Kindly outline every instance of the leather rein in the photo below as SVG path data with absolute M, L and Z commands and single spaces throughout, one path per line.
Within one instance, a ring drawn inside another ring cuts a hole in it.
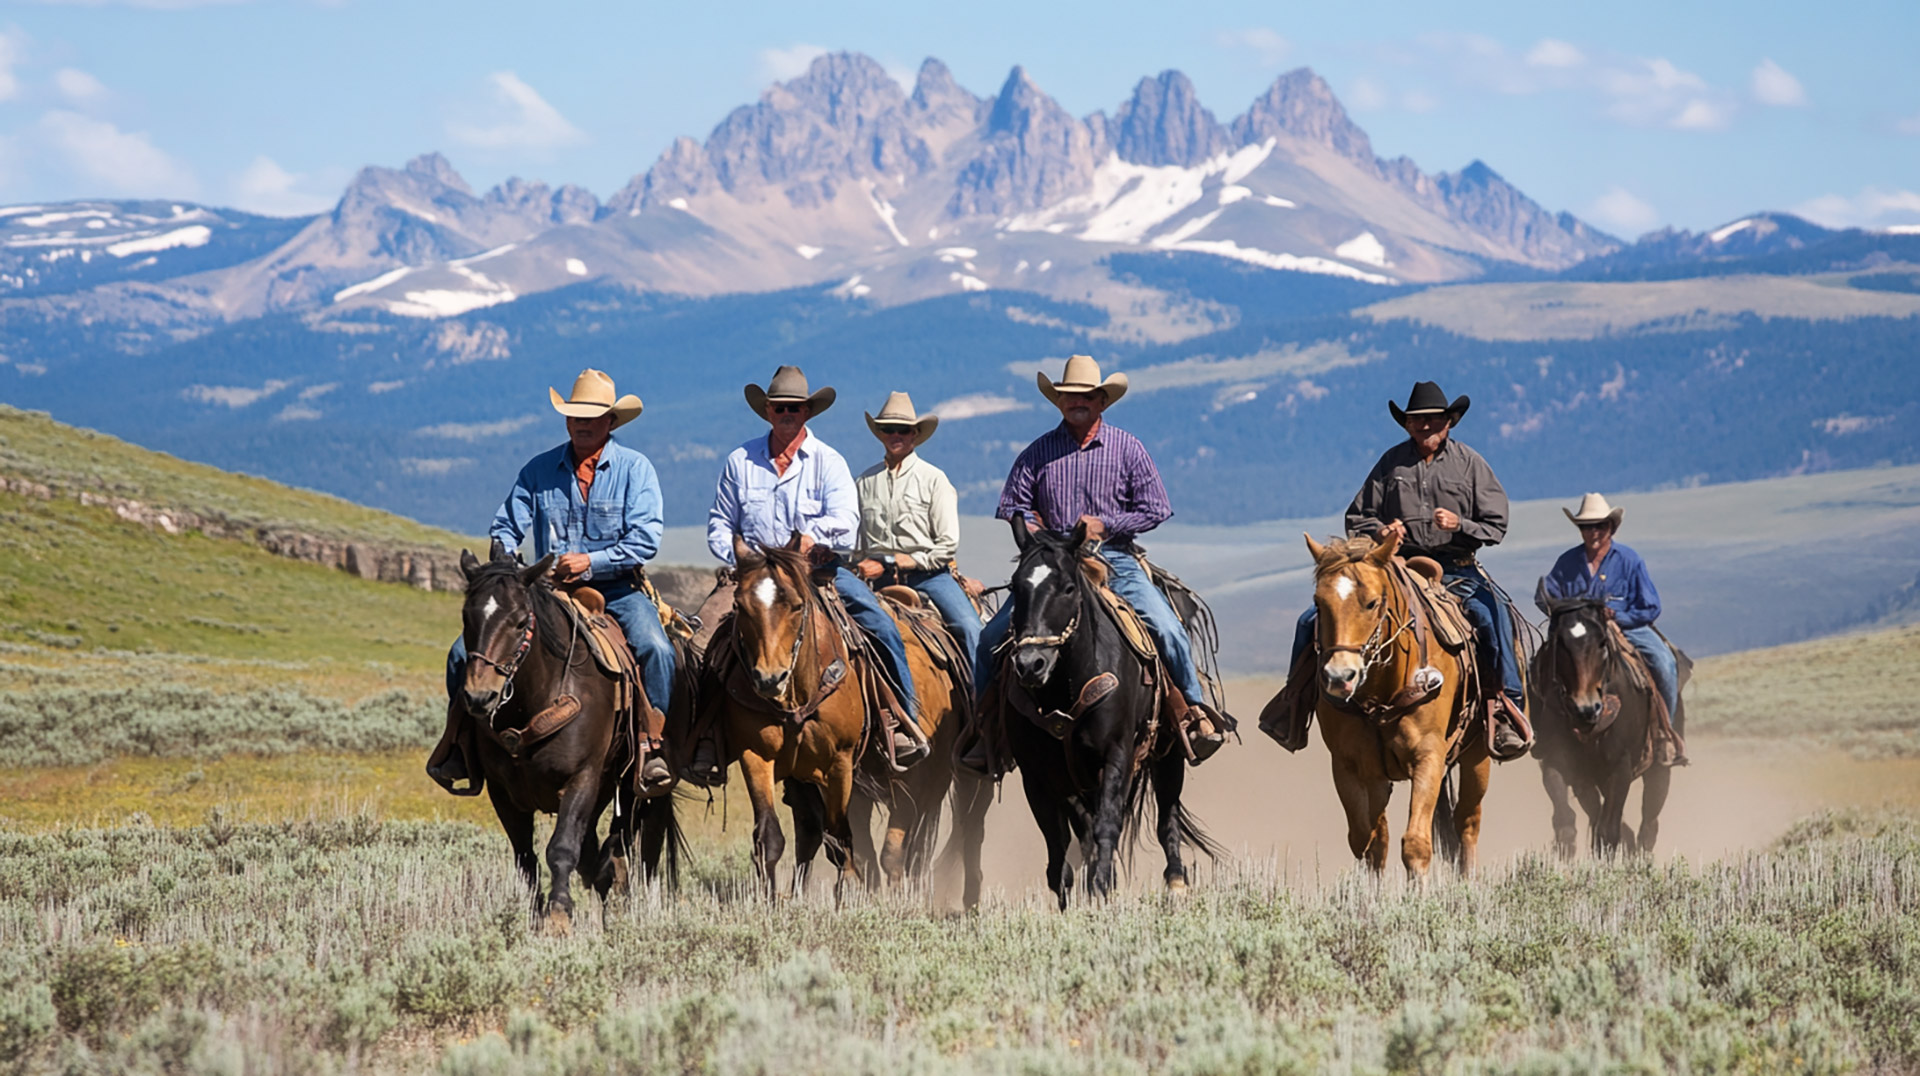
M 1356 653 L 1362 666 L 1353 694 L 1345 699 L 1327 698 L 1340 708 L 1362 714 L 1383 725 L 1396 720 L 1431 699 L 1439 691 L 1439 682 L 1423 683 L 1420 672 L 1429 667 L 1427 633 L 1421 621 L 1417 597 L 1411 592 L 1411 583 L 1399 573 L 1407 570 L 1396 565 L 1386 569 L 1400 608 L 1396 609 L 1393 603 L 1378 617 L 1367 639 L 1358 645 L 1320 643 L 1321 654 Z M 1361 696 L 1370 675 L 1389 661 L 1398 650 L 1397 643 L 1411 632 L 1417 643 L 1418 659 L 1398 689 L 1384 701 Z M 1396 615 L 1402 618 L 1398 627 L 1391 627 Z
M 815 616 L 824 615 L 818 596 L 810 592 L 813 583 L 803 577 L 799 583 L 803 606 L 785 666 L 788 676 L 784 707 L 774 708 L 756 693 L 753 700 L 786 717 L 789 721 L 798 724 L 818 711 L 845 679 L 844 664 L 838 677 L 829 675 L 830 663 L 821 669 L 819 689 L 812 699 L 798 706 L 793 705 L 792 693 L 799 681 L 797 666 L 803 645 L 808 641 Z M 738 629 L 739 620 L 736 613 L 734 630 L 730 634 L 730 643 L 738 668 L 746 669 L 752 661 L 742 648 L 742 633 Z M 770 563 L 765 570 L 772 574 L 773 569 Z
M 1598 629 L 1601 639 L 1601 669 L 1599 674 L 1602 703 L 1600 715 L 1589 728 L 1584 729 L 1570 719 L 1567 726 L 1577 740 L 1584 744 L 1595 743 L 1610 729 L 1621 708 L 1619 693 L 1604 690 L 1613 678 L 1621 659 L 1615 647 L 1610 624 L 1603 621 Z M 1576 713 L 1570 692 L 1562 677 L 1558 675 L 1557 662 L 1549 661 L 1548 666 L 1556 694 L 1564 714 Z M 1565 648 L 1557 632 L 1550 632 L 1550 637 L 1556 655 Z

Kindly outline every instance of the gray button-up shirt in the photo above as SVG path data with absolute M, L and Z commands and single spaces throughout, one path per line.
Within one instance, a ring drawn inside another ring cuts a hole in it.
M 1410 439 L 1391 447 L 1377 462 L 1346 512 L 1345 523 L 1349 536 L 1373 535 L 1396 519 L 1406 522 L 1405 555 L 1428 555 L 1444 561 L 1471 555 L 1482 546 L 1498 544 L 1505 537 L 1509 520 L 1508 496 L 1486 461 L 1473 449 L 1449 436 L 1431 462 L 1423 461 Z M 1445 508 L 1459 515 L 1461 524 L 1457 531 L 1444 531 L 1433 522 L 1435 508 Z

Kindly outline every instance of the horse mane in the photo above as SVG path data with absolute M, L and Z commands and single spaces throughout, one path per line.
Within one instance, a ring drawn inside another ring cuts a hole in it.
M 807 555 L 783 546 L 757 548 L 757 555 L 767 566 L 787 575 L 804 589 L 812 570 L 812 565 Z M 750 558 L 743 570 L 751 570 L 755 566 Z
M 1364 559 L 1378 547 L 1377 541 L 1369 535 L 1360 535 L 1348 538 L 1332 538 L 1321 546 L 1322 551 L 1315 565 L 1315 580 Z
M 1084 556 L 1079 559 L 1083 575 L 1092 583 L 1103 586 L 1108 583 L 1111 575 L 1110 565 L 1103 559 L 1097 556 Z

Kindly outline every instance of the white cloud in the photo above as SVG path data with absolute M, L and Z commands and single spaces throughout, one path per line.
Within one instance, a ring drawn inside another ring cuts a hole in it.
M 1870 187 L 1851 197 L 1837 194 L 1827 194 L 1802 203 L 1793 209 L 1796 214 L 1826 226 L 1843 228 L 1850 227 L 1871 228 L 1920 223 L 1920 192 L 1906 189 L 1892 190 Z
M 1293 51 L 1291 42 L 1275 30 L 1264 26 L 1223 32 L 1218 35 L 1219 44 L 1228 48 L 1243 48 L 1251 51 L 1264 65 L 1280 64 Z
M 21 61 L 23 52 L 18 34 L 11 35 L 0 32 L 0 101 L 8 100 L 17 95 L 19 86 L 17 77 L 13 73 L 13 67 Z
M 103 193 L 178 196 L 194 194 L 198 185 L 190 171 L 152 144 L 147 134 L 124 132 L 110 122 L 63 110 L 52 110 L 41 116 L 40 132 L 78 175 L 103 186 Z
M 1668 126 L 1678 130 L 1722 130 L 1730 123 L 1731 113 L 1727 106 L 1704 99 L 1696 98 L 1688 102 L 1681 111 L 1669 121 Z
M 1525 56 L 1525 62 L 1533 67 L 1564 69 L 1582 66 L 1587 61 L 1584 53 L 1575 46 L 1562 40 L 1547 38 L 1536 43 Z
M 1419 114 L 1430 113 L 1439 107 L 1439 102 L 1437 98 L 1423 90 L 1414 90 L 1403 95 L 1401 102 L 1403 108 L 1410 113 Z
M 258 156 L 236 177 L 231 186 L 233 203 L 237 208 L 272 216 L 302 216 L 327 210 L 337 201 L 334 196 L 303 189 L 304 174 L 289 173 L 270 157 Z
M 82 106 L 96 104 L 111 96 L 105 85 L 88 72 L 71 67 L 59 69 L 54 75 L 55 88 L 71 103 Z
M 1797 78 L 1782 68 L 1770 58 L 1764 58 L 1751 72 L 1750 87 L 1752 97 L 1760 104 L 1781 107 L 1795 107 L 1807 105 L 1805 89 Z
M 1374 111 L 1386 107 L 1390 102 L 1390 96 L 1387 90 L 1377 82 L 1364 76 L 1354 79 L 1348 94 L 1348 103 L 1355 111 Z
M 1622 187 L 1614 186 L 1590 204 L 1584 215 L 1613 230 L 1630 235 L 1637 235 L 1651 229 L 1659 220 L 1659 213 L 1650 205 Z
M 1910 116 L 1901 118 L 1895 121 L 1894 126 L 1895 131 L 1899 134 L 1920 136 L 1920 113 Z
M 448 135 L 462 144 L 484 149 L 549 149 L 586 142 L 586 136 L 512 71 L 499 71 L 489 76 L 495 104 L 500 108 L 489 123 L 451 122 L 448 126 Z
M 414 432 L 421 435 L 463 441 L 470 443 L 514 434 L 538 421 L 538 416 L 529 415 L 489 422 L 463 423 L 446 423 L 420 428 Z
M 802 43 L 785 48 L 764 48 L 759 54 L 760 69 L 764 78 L 774 81 L 784 81 L 799 77 L 807 72 L 813 60 L 827 52 L 824 47 Z

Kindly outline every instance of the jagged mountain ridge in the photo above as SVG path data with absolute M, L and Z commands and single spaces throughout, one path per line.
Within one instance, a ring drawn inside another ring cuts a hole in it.
M 1139 247 L 1205 253 L 1265 266 L 1388 283 L 1469 280 L 1495 262 L 1551 271 L 1620 245 L 1566 214 L 1549 213 L 1478 161 L 1457 173 L 1426 174 L 1408 159 L 1382 160 L 1323 80 L 1305 67 L 1281 76 L 1241 114 L 1224 122 L 1203 106 L 1190 80 L 1178 70 L 1143 79 L 1113 113 L 1074 118 L 1017 66 L 992 98 L 966 91 L 938 59 L 926 60 L 908 91 L 868 56 L 835 52 L 723 118 L 704 141 L 680 138 L 603 205 L 587 190 L 511 180 L 478 196 L 439 153 L 423 155 L 400 169 L 369 167 L 359 172 L 336 206 L 263 257 L 168 282 L 166 294 L 143 299 L 230 320 L 279 311 L 364 308 L 428 318 L 456 314 L 587 279 L 619 282 L 640 290 L 698 295 L 836 283 L 845 295 L 892 303 L 959 291 L 1015 288 L 1127 310 L 1140 334 L 1174 336 L 1167 300 L 1117 282 L 1100 263 L 1112 251 Z

